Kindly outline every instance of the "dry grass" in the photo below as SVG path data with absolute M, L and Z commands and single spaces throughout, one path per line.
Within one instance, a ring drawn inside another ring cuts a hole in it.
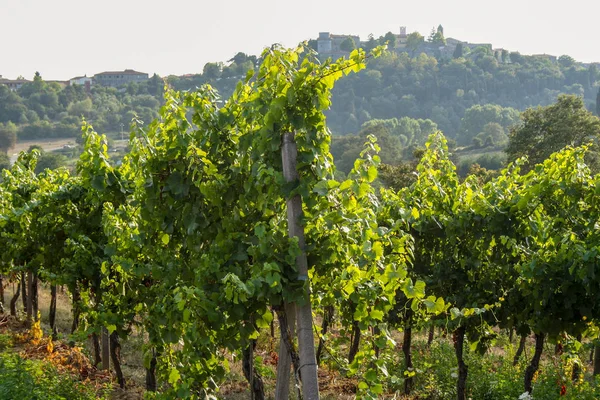
M 39 139 L 18 141 L 13 149 L 10 150 L 10 154 L 11 162 L 15 162 L 18 156 L 21 151 L 27 151 L 31 146 L 36 145 L 41 147 L 45 151 L 53 151 L 61 149 L 66 145 L 74 146 L 76 143 L 74 138 L 46 138 L 44 139 Z

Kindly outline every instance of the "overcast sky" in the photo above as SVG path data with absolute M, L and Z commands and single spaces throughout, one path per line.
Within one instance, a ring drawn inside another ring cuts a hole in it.
M 309 0 L 300 1 L 274 0 L 170 0 L 166 1 L 146 0 L 0 0 L 0 74 L 10 79 L 22 75 L 30 79 L 37 70 L 46 79 L 65 80 L 78 75 L 92 75 L 101 71 L 130 69 L 163 75 L 201 72 L 205 63 L 211 61 L 226 61 L 239 51 L 258 55 L 264 47 L 277 42 L 291 47 L 302 41 L 317 37 L 320 30 L 341 34 L 359 34 L 364 41 L 371 32 L 377 37 L 391 31 L 398 34 L 400 26 L 407 26 L 408 33 L 417 30 L 427 37 L 432 27 L 442 23 L 446 36 L 477 43 L 487 43 L 524 54 L 546 53 L 556 55 L 568 54 L 582 62 L 600 61 L 600 1 L 596 0 L 496 0 L 420 0 L 371 1 Z

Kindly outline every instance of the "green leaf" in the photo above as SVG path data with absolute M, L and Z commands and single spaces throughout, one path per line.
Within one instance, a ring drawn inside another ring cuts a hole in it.
M 377 384 L 373 384 L 370 389 L 371 389 L 372 392 L 378 395 L 381 395 L 383 392 L 383 388 L 382 384 L 378 383 Z
M 372 369 L 370 369 L 365 373 L 364 378 L 367 382 L 376 382 L 378 374 L 376 370 Z
M 421 298 L 425 297 L 425 289 L 426 285 L 424 281 L 418 280 L 417 280 L 414 286 L 415 290 L 415 293 L 417 298 Z
M 372 250 L 375 254 L 376 259 L 380 259 L 383 255 L 383 246 L 381 242 L 377 241 L 375 242 L 374 242 L 372 246 Z
M 180 378 L 180 374 L 176 368 L 171 368 L 169 374 L 168 381 L 171 385 L 175 385 L 179 380 Z
M 368 169 L 367 174 L 367 178 L 368 182 L 372 182 L 376 179 L 377 175 L 377 168 L 373 165 L 371 165 Z
M 357 194 L 360 199 L 362 197 L 369 193 L 371 186 L 368 184 L 364 182 L 362 182 L 359 186 L 358 192 Z
M 370 317 L 377 320 L 382 321 L 384 316 L 384 312 L 380 310 L 375 309 L 370 312 Z
M 450 309 L 451 317 L 452 320 L 459 318 L 463 316 L 462 312 L 461 312 L 458 308 L 454 307 Z
M 325 180 L 321 180 L 323 181 L 319 181 L 313 188 L 313 191 L 321 196 L 326 196 L 329 191 L 329 186 L 328 181 Z
M 257 318 L 255 322 L 257 327 L 260 329 L 265 329 L 269 327 L 271 325 L 268 323 L 263 319 L 261 318 Z
M 339 187 L 339 190 L 342 191 L 349 189 L 353 185 L 353 181 L 349 179 L 341 183 Z
M 410 299 L 414 298 L 419 299 L 425 297 L 425 283 L 418 279 L 414 285 L 410 278 L 405 281 L 401 287 L 406 296 Z
M 418 219 L 420 215 L 419 211 L 418 210 L 418 209 L 413 207 L 411 211 L 411 215 L 414 219 Z
M 170 236 L 166 233 L 161 236 L 161 240 L 164 245 L 168 245 L 170 241 Z

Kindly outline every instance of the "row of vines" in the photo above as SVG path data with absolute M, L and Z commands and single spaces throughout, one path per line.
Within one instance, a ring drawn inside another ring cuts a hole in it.
M 474 178 L 459 180 L 442 134 L 431 135 L 413 186 L 397 191 L 377 187 L 378 145 L 371 137 L 346 180 L 336 180 L 323 111 L 330 106 L 330 91 L 338 78 L 364 68 L 367 58 L 382 53 L 382 47 L 369 56 L 355 50 L 347 60 L 321 63 L 303 48 L 288 51 L 277 47 L 266 50 L 256 75 L 249 74 L 225 103 L 210 86 L 186 93 L 167 91 L 160 117 L 145 128 L 132 125 L 129 154 L 118 166 L 110 163 L 105 138 L 84 125 L 85 148 L 74 175 L 63 169 L 34 174 L 37 152 L 23 153 L 11 169 L 4 171 L 0 185 L 0 269 L 2 279 L 20 283 L 9 308 L 14 313 L 19 294 L 26 297 L 27 320 L 37 318 L 37 282 L 51 287 L 50 324 L 54 330 L 57 286 L 66 287 L 73 301 L 73 331 L 92 336 L 97 363 L 101 356 L 99 338 L 104 327 L 110 333 L 111 355 L 120 385 L 126 385 L 119 363 L 119 342 L 134 332 L 144 332 L 148 390 L 160 398 L 202 398 L 215 395 L 229 368 L 230 354 L 239 354 L 254 399 L 264 398 L 264 386 L 253 353 L 258 336 L 277 320 L 281 337 L 276 394 L 278 399 L 288 399 L 290 388 L 306 399 L 318 399 L 317 367 L 331 343 L 345 349 L 347 356 L 337 359 L 341 371 L 358 380 L 358 396 L 372 399 L 397 390 L 410 394 L 412 383 L 411 332 L 439 326 L 453 333 L 458 368 L 457 399 L 467 397 L 468 367 L 462 354 L 466 345 L 485 353 L 499 328 L 517 332 L 523 339 L 535 333 L 536 351 L 525 373 L 523 391 L 532 392 L 532 379 L 538 367 L 544 342 L 596 336 L 600 312 L 600 279 L 596 274 L 599 257 L 600 177 L 592 176 L 584 161 L 585 148 L 566 148 L 523 176 L 517 162 L 484 186 Z M 344 341 L 329 341 L 329 331 L 335 322 Z M 402 354 L 398 353 L 393 331 L 403 330 Z M 392 366 L 404 364 L 399 377 Z M 322 324 L 312 321 L 317 314 Z

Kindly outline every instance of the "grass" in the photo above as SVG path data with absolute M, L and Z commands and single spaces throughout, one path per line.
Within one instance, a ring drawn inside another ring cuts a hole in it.
M 91 388 L 77 381 L 68 375 L 59 373 L 50 363 L 41 361 L 25 360 L 15 353 L 5 352 L 0 354 L 0 399 L 28 399 L 51 400 L 88 400 L 103 398 Z

